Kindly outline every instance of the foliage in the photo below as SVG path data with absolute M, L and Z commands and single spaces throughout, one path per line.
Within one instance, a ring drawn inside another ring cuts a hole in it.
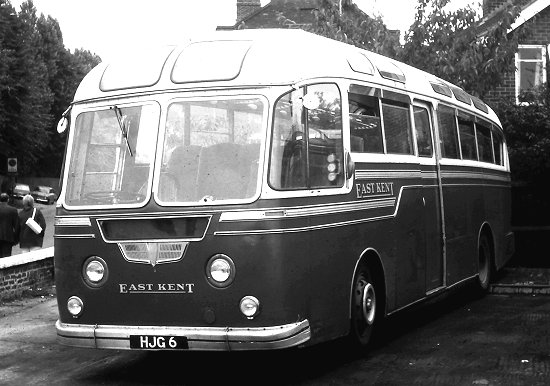
M 470 93 L 482 98 L 497 85 L 502 84 L 505 73 L 515 72 L 514 55 L 517 50 L 518 40 L 522 37 L 520 33 L 508 33 L 509 28 L 519 14 L 519 7 L 510 5 L 503 11 L 497 23 L 482 34 L 478 30 L 479 17 L 471 6 L 453 11 L 445 10 L 449 0 L 419 0 L 415 19 L 405 37 L 405 44 L 399 58 L 400 60 L 460 86 Z
M 311 32 L 350 44 L 394 58 L 435 75 L 459 86 L 474 95 L 482 98 L 497 85 L 503 82 L 505 74 L 515 71 L 514 55 L 517 50 L 518 42 L 526 32 L 508 34 L 509 28 L 520 13 L 519 7 L 510 5 L 501 12 L 497 22 L 482 33 L 478 30 L 480 18 L 475 9 L 470 6 L 451 11 L 446 8 L 450 0 L 418 0 L 415 19 L 405 37 L 405 44 L 401 48 L 397 33 L 388 30 L 380 17 L 372 18 L 365 14 L 350 0 L 342 0 L 342 14 L 340 12 L 337 0 L 321 0 L 315 14 L 315 23 L 309 28 Z M 285 20 L 279 20 L 284 24 Z
M 68 107 L 78 84 L 87 72 L 100 61 L 98 57 L 85 51 L 76 51 L 72 53 L 64 47 L 59 23 L 52 17 L 38 16 L 32 0 L 24 1 L 18 14 L 8 0 L 0 0 L 0 171 L 4 170 L 6 157 L 18 157 L 18 171 L 20 175 L 49 176 L 57 176 L 60 172 L 65 143 L 65 139 L 58 135 L 55 129 L 62 112 Z
M 342 11 L 341 15 L 338 0 L 320 0 L 318 8 L 314 11 L 315 21 L 312 26 L 306 27 L 308 31 L 323 36 L 391 57 L 395 57 L 399 48 L 399 36 L 387 28 L 380 17 L 373 18 L 368 16 L 364 13 L 350 0 L 342 0 Z
M 495 104 L 494 108 L 501 121 L 506 135 L 512 172 L 512 179 L 516 182 L 526 182 L 539 185 L 547 185 L 550 178 L 550 88 L 545 85 L 532 92 L 522 94 L 519 100 L 525 103 L 517 105 L 514 99 L 502 100 Z

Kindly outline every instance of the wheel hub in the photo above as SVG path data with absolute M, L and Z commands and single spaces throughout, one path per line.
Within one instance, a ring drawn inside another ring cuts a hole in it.
M 368 325 L 372 325 L 375 319 L 376 303 L 376 296 L 374 288 L 371 283 L 364 283 L 363 289 L 361 306 L 363 314 L 365 321 Z

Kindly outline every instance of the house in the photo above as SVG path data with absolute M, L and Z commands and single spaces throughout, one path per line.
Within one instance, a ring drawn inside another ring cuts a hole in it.
M 297 28 L 315 32 L 315 28 L 316 18 L 315 11 L 319 9 L 324 0 L 272 0 L 262 6 L 260 0 L 237 0 L 237 16 L 236 23 L 231 26 L 218 26 L 217 30 L 253 29 L 270 28 Z M 381 22 L 374 19 L 363 11 L 351 1 L 348 2 L 342 1 L 340 11 L 347 19 L 346 23 L 354 25 L 359 25 L 367 20 L 372 21 L 374 26 Z M 389 52 L 393 51 L 395 54 L 395 47 L 399 46 L 400 34 L 400 30 L 385 30 L 385 44 L 380 44 L 380 50 L 384 49 L 388 52 L 376 51 L 391 56 Z M 334 5 L 337 6 L 339 0 L 332 0 Z
M 218 26 L 217 30 L 251 29 L 264 28 L 303 28 L 312 24 L 315 20 L 313 12 L 318 6 L 319 0 L 273 0 L 262 7 L 259 0 L 237 0 L 237 18 L 236 23 L 232 26 Z
M 521 40 L 515 57 L 516 71 L 506 75 L 504 83 L 493 90 L 485 99 L 489 101 L 504 98 L 514 98 L 519 103 L 518 97 L 521 92 L 528 91 L 547 82 L 547 69 L 550 38 L 550 0 L 483 0 L 483 18 L 480 25 L 481 31 L 489 29 L 496 24 L 501 17 L 507 5 L 512 4 L 520 7 L 521 11 L 520 15 L 510 28 L 509 33 L 517 33 L 524 28 L 530 29 L 527 37 Z

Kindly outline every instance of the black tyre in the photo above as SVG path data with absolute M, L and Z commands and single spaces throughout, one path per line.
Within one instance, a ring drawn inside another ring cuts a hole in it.
M 375 327 L 379 318 L 379 302 L 378 298 L 377 285 L 370 269 L 367 265 L 360 265 L 357 269 L 353 282 L 352 295 L 351 326 L 350 337 L 354 345 L 362 347 L 367 346 L 371 339 Z
M 492 273 L 492 260 L 493 260 L 491 244 L 488 238 L 484 234 L 480 238 L 478 250 L 478 285 L 480 290 L 484 292 L 488 290 L 490 284 Z

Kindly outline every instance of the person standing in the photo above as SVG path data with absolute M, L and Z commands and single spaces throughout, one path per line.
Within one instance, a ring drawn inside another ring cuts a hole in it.
M 19 241 L 21 252 L 27 252 L 42 248 L 46 225 L 45 218 L 39 209 L 34 207 L 34 198 L 28 194 L 22 198 L 23 209 L 19 213 L 20 230 L 19 235 Z M 29 218 L 33 218 L 42 229 L 38 234 L 26 223 Z
M 11 256 L 12 246 L 18 243 L 19 231 L 19 219 L 17 209 L 8 205 L 9 195 L 6 193 L 1 193 L 0 196 L 0 258 Z

